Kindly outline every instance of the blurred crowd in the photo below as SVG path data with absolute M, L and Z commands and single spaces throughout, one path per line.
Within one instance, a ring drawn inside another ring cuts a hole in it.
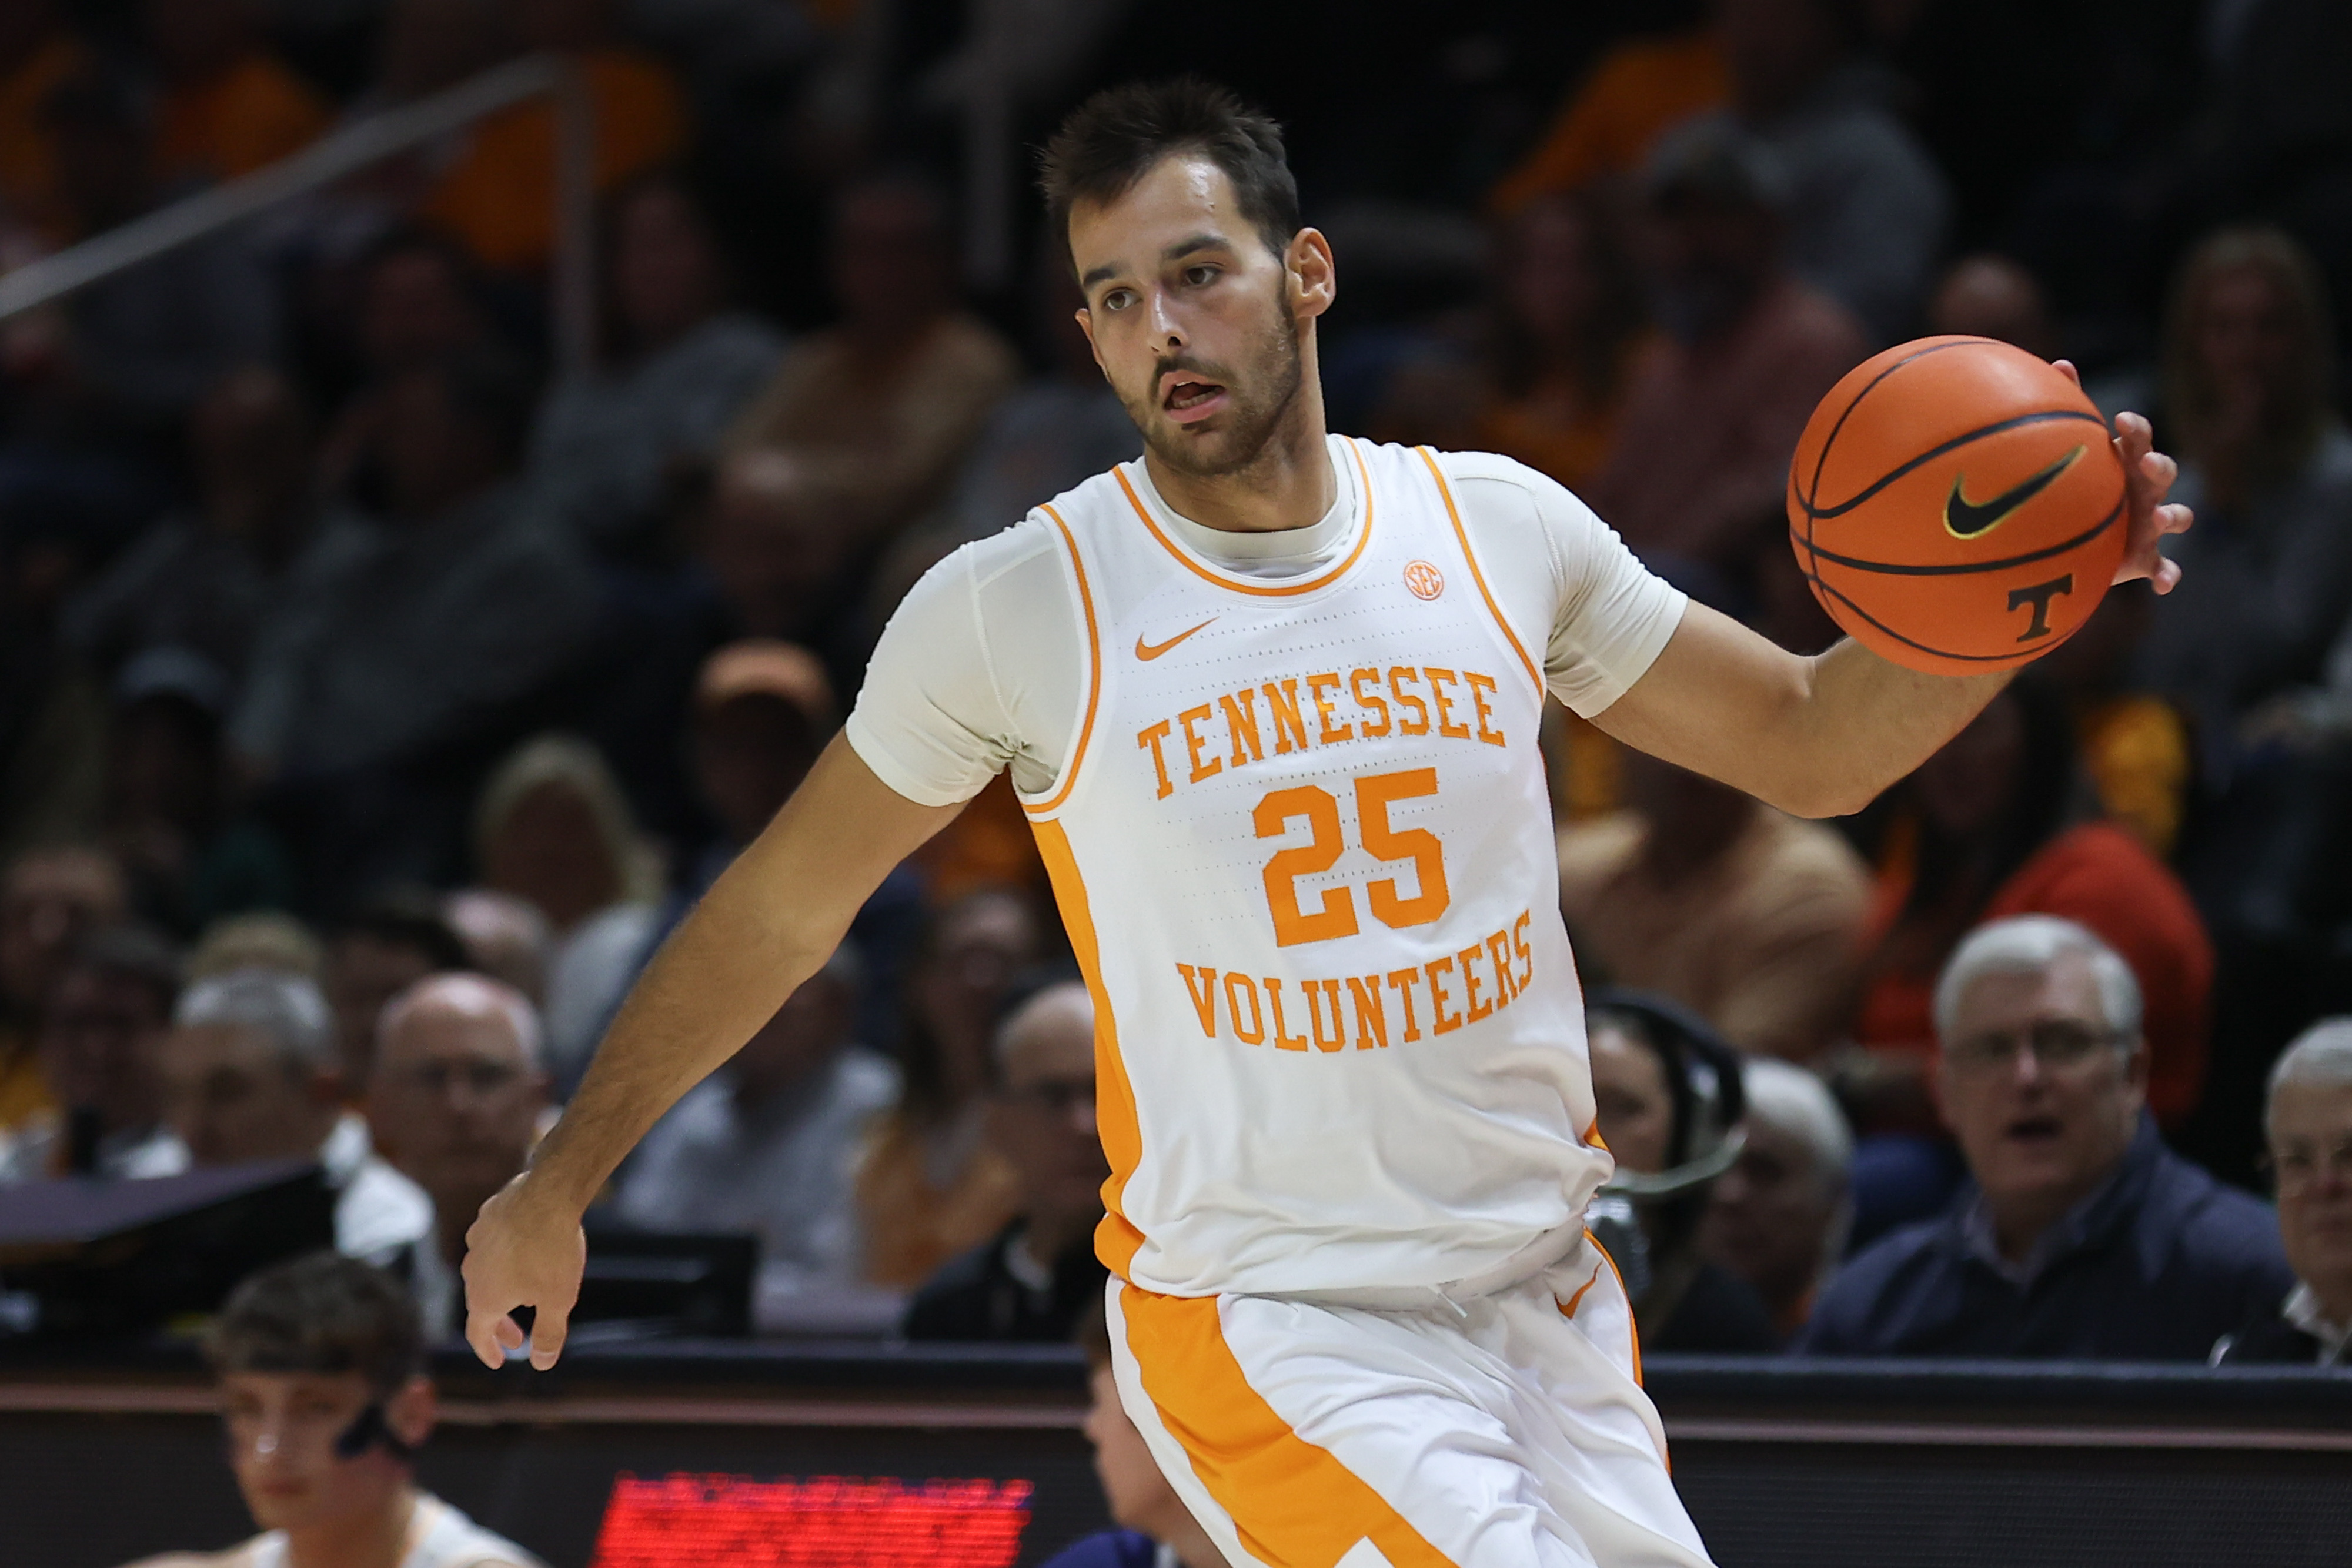
M 1322 349 L 1334 424 L 1378 438 L 1501 451 L 1578 490 L 1662 574 L 1801 653 L 1834 637 L 1784 543 L 1789 453 L 1821 394 L 1876 348 L 1926 332 L 1979 333 L 2074 361 L 2102 408 L 2148 413 L 2199 515 L 2175 594 L 2128 588 L 1917 772 L 1855 819 L 1807 823 L 1620 747 L 1559 709 L 1548 730 L 1564 914 L 1589 977 L 1648 998 L 1594 1019 L 1601 1131 L 1629 1178 L 1645 1342 L 1662 1349 L 2155 1356 L 2341 1354 L 2352 1317 L 2351 1051 L 2352 835 L 2352 456 L 2336 371 L 2352 262 L 2352 14 L 2332 0 L 1644 0 L 1579 8 L 1486 0 L 1433 16 L 1317 4 L 1157 12 L 1109 0 L 19 0 L 0 9 L 0 269 L 55 253 L 531 51 L 577 66 L 595 124 L 594 355 L 555 352 L 556 112 L 530 101 L 0 323 L 0 1180 L 145 1176 L 309 1154 L 335 1189 L 338 1248 L 394 1270 L 446 1333 L 470 1216 L 529 1157 L 649 953 L 788 796 L 837 728 L 891 608 L 931 563 L 1140 448 L 1072 319 L 1076 292 L 1024 186 L 1024 148 L 1096 85 L 1193 68 L 1226 79 L 1288 120 L 1308 219 L 1330 233 L 1347 284 Z M 840 953 L 651 1134 L 607 1194 L 616 1225 L 757 1236 L 760 1328 L 1060 1340 L 1100 1282 L 1091 1019 L 1016 803 L 1002 779 L 873 898 Z

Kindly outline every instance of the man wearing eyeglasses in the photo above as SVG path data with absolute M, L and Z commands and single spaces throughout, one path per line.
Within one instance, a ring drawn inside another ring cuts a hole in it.
M 1091 1239 L 1103 1212 L 1100 1188 L 1110 1174 L 1097 1125 L 1093 1006 L 1084 983 L 1073 978 L 1047 982 L 1009 999 L 993 1045 L 996 1077 L 988 1113 L 987 1136 L 1017 1175 L 1021 1213 L 1000 1235 L 946 1264 L 912 1300 L 902 1325 L 908 1339 L 1067 1343 L 1087 1306 L 1101 1301 L 1106 1270 L 1095 1255 Z
M 1984 925 L 1961 943 L 1939 978 L 1934 1004 L 1940 1054 L 1936 1081 L 1941 1108 L 1972 1177 L 1946 1214 L 1890 1233 L 1853 1260 L 1835 1277 L 1794 1348 L 1801 1354 L 2203 1361 L 2217 1337 L 2284 1297 L 2292 1281 L 2269 1209 L 2166 1149 L 2147 1110 L 2141 994 L 2127 964 L 2081 925 L 2048 915 L 2025 915 Z
M 2280 1237 L 2297 1280 L 2292 1291 L 2216 1344 L 2212 1360 L 2219 1364 L 2273 1363 L 2330 1365 L 2352 1364 L 2352 1018 L 2337 1017 L 2315 1024 L 2294 1040 L 2272 1070 L 2265 1115 L 2266 1157 L 2276 1187 Z
M 415 1248 L 411 1260 L 412 1282 L 429 1338 L 438 1339 L 455 1325 L 465 1231 L 480 1203 L 523 1170 L 549 1105 L 539 1019 L 530 1001 L 513 988 L 478 974 L 451 972 L 429 976 L 398 993 L 385 1005 L 377 1025 L 366 1110 L 375 1143 L 395 1167 L 431 1196 L 436 1214 L 435 1233 Z

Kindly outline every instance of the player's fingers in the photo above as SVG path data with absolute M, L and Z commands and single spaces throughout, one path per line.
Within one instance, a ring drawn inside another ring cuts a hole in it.
M 478 1357 L 488 1367 L 495 1370 L 503 1364 L 504 1358 L 499 1341 L 499 1329 L 501 1324 L 511 1325 L 511 1318 L 494 1319 L 487 1313 L 468 1312 L 465 1333 L 467 1341 Z
M 2172 535 L 2187 532 L 2194 524 L 2193 509 L 2185 504 L 2170 503 L 2158 507 L 2156 515 L 2158 533 Z
M 2079 388 L 2081 380 L 2077 367 L 2069 360 L 2061 359 L 2052 361 L 2053 367 Z
M 530 1336 L 530 1362 L 535 1370 L 544 1371 L 552 1367 L 559 1358 L 567 1335 L 569 1305 L 560 1311 L 552 1307 L 542 1307 L 537 1312 Z
M 2141 478 L 2159 497 L 2168 493 L 2178 478 L 2179 469 L 2177 462 L 2169 455 L 2150 450 L 2138 458 L 2138 469 Z

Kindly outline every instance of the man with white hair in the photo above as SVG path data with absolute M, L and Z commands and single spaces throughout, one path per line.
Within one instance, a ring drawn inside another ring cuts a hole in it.
M 272 969 L 247 967 L 198 979 L 180 996 L 162 1056 L 166 1120 L 197 1167 L 268 1159 L 315 1157 L 336 1193 L 336 1250 L 381 1266 L 391 1264 L 433 1231 L 434 1208 L 426 1193 L 374 1154 L 365 1121 L 342 1108 L 332 1010 L 311 980 Z
M 2280 1238 L 2297 1282 L 2283 1302 L 2271 1305 L 2214 1347 L 2217 1364 L 2274 1363 L 2334 1365 L 2352 1364 L 2352 1017 L 2336 1017 L 2313 1025 L 2293 1042 L 2272 1070 L 2265 1112 L 2266 1158 L 2275 1185 Z
M 1713 1186 L 1699 1238 L 1702 1253 L 1755 1288 L 1784 1341 L 1803 1326 L 1820 1288 L 1842 1255 L 1852 1223 L 1851 1177 L 1854 1142 L 1844 1114 L 1821 1078 L 1806 1069 L 1772 1057 L 1754 1057 L 1743 1065 L 1745 1143 L 1737 1161 Z
M 511 986 L 475 973 L 446 972 L 422 978 L 391 998 L 378 1021 L 366 1108 L 376 1143 L 394 1165 L 429 1195 L 437 1218 L 434 1239 L 415 1249 L 412 1285 L 430 1336 L 445 1334 L 453 1327 L 466 1228 L 482 1202 L 521 1171 L 541 1133 L 549 1096 L 538 1015 L 527 998 Z
M 2049 915 L 2026 915 L 1986 925 L 1961 942 L 1938 980 L 1934 1007 L 1940 1054 L 1936 1081 L 1942 1113 L 1971 1175 L 1946 1214 L 1892 1232 L 1858 1256 L 1832 1281 L 1795 1348 L 1804 1354 L 2203 1361 L 2218 1336 L 2284 1295 L 2292 1281 L 2269 1209 L 2167 1150 L 2146 1107 L 2140 989 L 2125 962 L 2083 926 Z

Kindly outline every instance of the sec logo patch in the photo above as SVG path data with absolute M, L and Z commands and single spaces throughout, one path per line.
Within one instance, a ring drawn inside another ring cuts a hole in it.
M 1444 591 L 1444 580 L 1440 569 L 1426 560 L 1416 559 L 1408 563 L 1403 570 L 1403 582 L 1410 591 L 1422 601 L 1434 601 Z

